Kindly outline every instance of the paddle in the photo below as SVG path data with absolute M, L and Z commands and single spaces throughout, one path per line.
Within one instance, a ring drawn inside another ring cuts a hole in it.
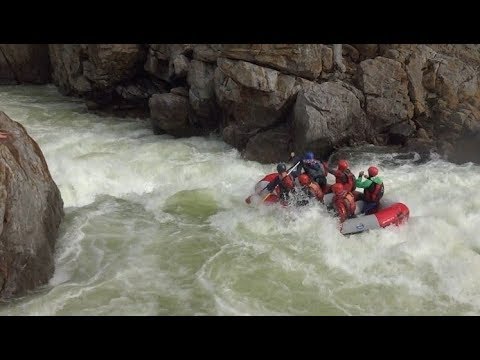
M 287 170 L 287 175 L 290 175 L 293 170 L 300 164 L 300 159 L 298 162 Z M 245 201 L 248 204 L 252 203 L 251 202 L 251 197 L 257 194 L 253 194 L 246 198 Z M 263 202 L 272 194 L 273 190 L 272 190 L 262 199 L 262 203 Z M 257 193 L 259 194 L 263 192 L 263 191 L 267 189 L 271 182 L 265 186 L 262 190 Z

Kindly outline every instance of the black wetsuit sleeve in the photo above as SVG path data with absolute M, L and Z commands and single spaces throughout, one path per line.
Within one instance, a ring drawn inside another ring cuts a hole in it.
M 280 179 L 278 176 L 266 186 L 266 189 L 270 192 L 272 192 L 275 188 L 276 186 L 280 184 Z

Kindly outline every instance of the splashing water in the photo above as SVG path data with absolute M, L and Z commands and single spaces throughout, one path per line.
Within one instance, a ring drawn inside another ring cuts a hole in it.
M 377 164 L 386 187 L 385 197 L 408 204 L 412 217 L 407 225 L 344 237 L 338 232 L 336 220 L 321 206 L 313 205 L 298 209 L 271 207 L 249 207 L 244 201 L 257 181 L 276 167 L 243 160 L 238 152 L 215 137 L 178 139 L 167 136 L 154 136 L 147 121 L 98 116 L 88 113 L 81 101 L 61 96 L 53 86 L 10 86 L 0 88 L 0 109 L 22 124 L 39 144 L 64 200 L 66 214 L 56 246 L 56 271 L 49 284 L 22 298 L 0 306 L 0 315 L 433 315 L 440 314 L 457 315 L 480 314 L 480 236 L 480 168 L 470 163 L 459 166 L 434 157 L 426 163 L 419 163 L 418 158 L 380 152 L 370 147 L 355 149 L 349 161 L 355 174 L 373 164 Z

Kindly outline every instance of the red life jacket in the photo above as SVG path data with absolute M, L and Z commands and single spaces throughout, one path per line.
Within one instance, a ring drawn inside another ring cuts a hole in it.
M 344 185 L 344 189 L 348 192 L 352 192 L 355 191 L 356 187 L 356 178 L 354 174 L 348 169 L 347 168 L 344 172 L 337 170 L 335 173 L 336 183 L 340 183 Z
M 365 201 L 370 202 L 379 202 L 382 197 L 383 197 L 384 191 L 384 187 L 383 183 L 381 184 L 377 184 L 373 182 L 372 181 L 372 185 L 368 188 L 364 189 L 364 197 Z
M 324 195 L 322 190 L 320 186 L 315 182 L 311 182 L 308 186 L 308 188 L 310 192 L 318 201 L 323 202 L 323 199 Z
M 343 222 L 348 218 L 354 215 L 356 208 L 355 200 L 353 194 L 344 190 L 343 192 L 335 196 L 333 200 L 335 208 L 340 218 L 340 221 Z
M 351 192 L 355 191 L 356 187 L 356 178 L 354 174 L 348 169 L 345 171 L 345 175 L 346 173 L 348 179 L 347 184 L 347 186 L 344 186 L 347 191 Z M 348 189 L 347 187 L 348 185 Z
M 294 188 L 294 181 L 292 176 L 291 175 L 287 175 L 281 179 L 281 187 L 282 187 L 286 190 L 290 190 Z

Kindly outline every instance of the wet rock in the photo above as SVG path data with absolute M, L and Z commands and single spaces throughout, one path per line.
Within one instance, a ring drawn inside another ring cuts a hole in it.
M 415 127 L 412 123 L 407 121 L 407 122 L 398 123 L 392 126 L 389 131 L 389 143 L 393 145 L 404 145 L 407 140 L 415 131 Z
M 287 162 L 290 157 L 290 150 L 291 136 L 288 128 L 286 124 L 283 124 L 275 128 L 261 132 L 253 136 L 247 143 L 244 155 L 246 159 L 258 161 L 262 163 L 266 163 Z
M 360 99 L 341 82 L 327 82 L 320 84 L 315 84 L 309 89 L 300 90 L 294 108 L 294 117 L 293 124 L 295 151 L 300 152 L 310 149 L 322 155 L 331 150 L 334 146 L 338 146 L 350 139 L 360 141 L 366 139 L 368 132 L 368 125 L 365 114 L 360 105 Z
M 0 225 L 0 299 L 5 299 L 26 294 L 30 290 L 47 283 L 53 274 L 54 270 L 54 250 L 60 224 L 64 216 L 62 199 L 58 188 L 51 176 L 46 162 L 41 150 L 38 145 L 27 133 L 23 126 L 12 120 L 4 113 L 0 111 L 0 131 L 8 136 L 0 138 L 0 216 L 1 220 Z
M 25 83 L 38 84 L 44 84 L 49 82 L 51 78 L 50 73 L 50 62 L 48 49 L 48 45 L 44 44 L 0 44 L 0 85 L 11 84 L 21 84 Z
M 219 109 L 219 116 L 225 128 L 230 127 L 230 130 L 223 131 L 225 141 L 229 142 L 232 138 L 234 144 L 246 144 L 251 134 L 267 128 L 277 123 L 285 122 L 296 95 L 300 89 L 313 83 L 284 74 L 274 70 L 243 61 L 235 61 L 219 57 L 217 67 L 214 74 L 214 87 L 216 99 Z
M 188 98 L 172 93 L 165 93 L 163 94 L 156 94 L 151 97 L 149 101 L 151 116 L 152 127 L 156 133 L 163 131 L 174 136 L 178 137 L 193 136 L 197 131 L 191 127 L 188 114 Z
M 414 106 L 410 101 L 408 94 L 408 86 L 407 76 L 400 62 L 382 57 L 376 57 L 378 58 L 365 60 L 360 63 L 361 72 L 360 85 L 366 97 L 366 112 L 368 117 L 372 120 L 375 127 L 380 131 L 396 123 L 409 120 L 413 117 Z

